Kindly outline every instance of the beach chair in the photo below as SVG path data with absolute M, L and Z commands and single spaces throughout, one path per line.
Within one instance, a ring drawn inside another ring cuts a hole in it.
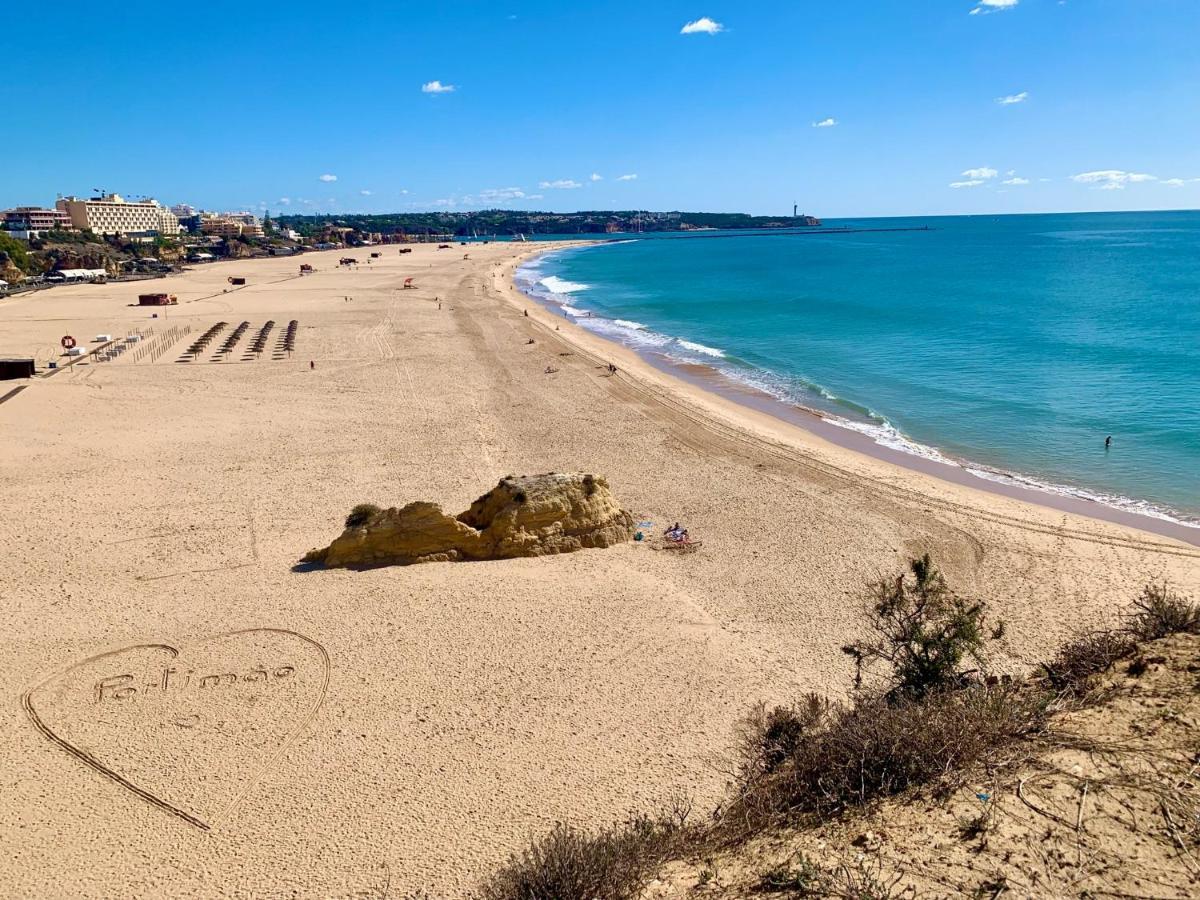
M 417 286 L 413 283 L 414 279 L 413 277 L 408 277 L 404 279 L 403 288 L 406 289 L 413 289 Z

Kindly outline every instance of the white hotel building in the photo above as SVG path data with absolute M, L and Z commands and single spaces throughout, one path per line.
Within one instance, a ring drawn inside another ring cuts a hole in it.
M 74 227 L 81 230 L 90 230 L 97 234 L 122 234 L 132 236 L 177 236 L 180 230 L 178 218 L 168 209 L 151 199 L 129 202 L 117 194 L 109 194 L 98 198 L 84 199 L 69 197 L 59 199 L 56 203 L 56 208 L 68 214 Z

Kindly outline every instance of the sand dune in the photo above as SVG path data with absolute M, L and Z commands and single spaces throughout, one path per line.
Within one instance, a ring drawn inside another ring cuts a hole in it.
M 1146 579 L 1162 578 L 1200 594 L 1200 550 L 1171 539 L 1020 502 L 860 456 L 786 424 L 697 391 L 518 298 L 508 279 L 517 256 L 537 247 L 496 244 L 399 255 L 394 247 L 356 271 L 337 270 L 338 251 L 307 256 L 318 274 L 298 279 L 296 259 L 213 264 L 152 285 L 180 297 L 156 319 L 132 304 L 139 285 L 76 286 L 0 302 L 0 351 L 52 357 L 61 336 L 146 330 L 154 352 L 64 370 L 0 405 L 0 592 L 8 619 L 0 748 L 6 782 L 0 812 L 0 885 L 7 896 L 395 896 L 418 887 L 457 897 L 532 833 L 560 820 L 601 823 L 682 790 L 703 806 L 718 798 L 724 781 L 714 764 L 746 706 L 807 690 L 836 691 L 849 680 L 838 646 L 855 633 L 862 582 L 928 549 L 963 590 L 985 596 L 1007 621 L 1009 667 L 1044 656 L 1071 631 L 1110 619 Z M 429 496 L 460 510 L 503 475 L 553 471 L 603 472 L 621 505 L 660 527 L 679 519 L 706 542 L 702 553 L 676 558 L 632 544 L 543 558 L 346 571 L 292 571 L 302 552 L 327 542 L 354 503 L 398 505 Z M 269 319 L 278 323 L 261 358 L 213 360 L 219 340 L 196 361 L 178 361 L 190 339 L 219 321 L 251 323 L 242 343 Z M 298 320 L 296 352 L 274 353 L 280 329 Z M 247 287 L 226 293 L 231 273 L 248 277 Z

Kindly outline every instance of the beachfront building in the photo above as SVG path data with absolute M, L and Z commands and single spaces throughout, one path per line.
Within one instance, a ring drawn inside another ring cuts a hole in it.
M 69 231 L 74 229 L 70 216 L 61 210 L 27 206 L 0 211 L 0 228 L 13 235 L 27 240 L 37 236 L 41 232 L 55 230 Z
M 261 221 L 259 217 L 251 213 L 246 212 L 226 213 L 227 218 L 242 225 L 242 232 L 243 236 L 252 237 L 262 237 L 264 234 L 264 229 Z
M 242 235 L 242 225 L 222 216 L 202 216 L 200 222 L 200 230 L 202 234 L 226 238 L 235 238 Z
M 55 204 L 58 209 L 68 214 L 74 227 L 83 230 L 90 230 L 97 234 L 121 234 L 131 236 L 175 236 L 179 234 L 179 222 L 175 214 L 152 199 L 129 202 L 117 194 L 109 194 L 82 200 L 72 196 L 59 199 Z
M 224 214 L 203 214 L 200 221 L 200 231 L 204 234 L 226 238 L 247 237 L 262 237 L 264 233 L 261 221 L 251 213 L 226 213 Z

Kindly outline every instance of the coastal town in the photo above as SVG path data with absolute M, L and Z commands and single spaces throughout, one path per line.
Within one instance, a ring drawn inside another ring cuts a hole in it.
M 178 271 L 181 266 L 222 260 L 291 255 L 307 251 L 396 243 L 422 243 L 452 240 L 524 239 L 538 235 L 615 235 L 675 231 L 683 232 L 725 229 L 778 229 L 820 226 L 820 221 L 812 216 L 767 217 L 738 214 L 634 211 L 562 213 L 493 210 L 462 212 L 272 216 L 269 211 L 210 211 L 183 202 L 167 206 L 153 198 L 98 191 L 92 197 L 59 196 L 52 206 L 20 206 L 0 211 L 0 294 L 42 288 L 69 282 L 152 277 Z

